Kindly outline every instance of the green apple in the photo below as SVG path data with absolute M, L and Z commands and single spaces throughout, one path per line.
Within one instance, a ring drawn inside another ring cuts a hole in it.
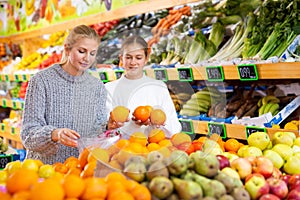
M 285 134 L 287 134 L 291 137 L 293 138 L 293 142 L 296 138 L 296 136 L 294 132 L 285 131 Z
M 8 173 L 7 170 L 0 170 L 0 185 L 3 184 L 5 184 L 8 177 Z
M 271 160 L 274 166 L 279 169 L 283 166 L 284 162 L 283 158 L 276 152 L 272 150 L 268 149 L 266 150 L 264 150 L 263 153 L 264 156 Z
M 245 157 L 243 155 L 245 150 L 250 146 L 248 145 L 244 145 L 240 147 L 237 153 L 238 156 L 241 157 Z
M 269 192 L 269 185 L 263 176 L 260 176 L 256 174 L 256 175 L 251 176 L 251 178 L 247 180 L 245 184 L 245 188 L 248 192 L 251 197 L 251 199 L 258 199 L 264 194 L 270 193 Z
M 297 137 L 294 141 L 294 145 L 300 146 L 300 137 Z
M 230 167 L 226 167 L 221 170 L 221 171 L 225 173 L 227 175 L 234 178 L 240 179 L 240 176 L 238 172 Z
M 272 141 L 271 140 L 266 148 L 267 149 L 272 149 L 273 145 Z
M 285 144 L 289 146 L 292 146 L 294 142 L 293 137 L 289 136 L 291 135 L 286 133 L 287 132 L 278 131 L 277 133 L 276 131 L 272 139 L 272 141 L 273 145 L 280 144 Z
M 294 145 L 293 144 L 292 149 L 294 154 L 298 152 L 300 152 L 300 146 Z
M 271 149 L 276 152 L 285 160 L 287 160 L 287 158 L 293 155 L 293 151 L 291 147 L 285 144 L 277 144 Z
M 228 158 L 228 159 L 230 163 L 235 159 L 239 157 L 238 155 L 228 152 L 224 152 L 220 155 L 223 155 Z
M 253 156 L 255 157 L 260 156 L 264 155 L 263 154 L 261 149 L 257 147 L 253 146 L 249 146 L 248 148 L 244 150 L 243 157 L 245 158 Z
M 286 173 L 291 175 L 296 174 L 300 174 L 300 158 L 296 156 L 292 156 L 288 158 L 287 158 L 286 162 L 283 167 L 284 172 L 286 172 Z
M 21 164 L 21 168 L 26 169 L 32 170 L 38 172 L 39 168 L 39 166 L 37 162 L 33 159 L 25 159 Z
M 38 173 L 38 174 L 40 178 L 46 178 L 46 179 L 51 177 L 54 176 L 55 172 L 55 171 L 52 165 L 46 164 L 44 165 L 43 165 L 39 168 Z
M 249 145 L 249 146 L 253 146 L 259 148 L 261 150 L 262 150 L 266 149 L 269 144 L 270 140 L 269 135 L 267 133 L 263 132 L 256 132 L 252 133 L 252 134 L 248 136 L 247 141 Z

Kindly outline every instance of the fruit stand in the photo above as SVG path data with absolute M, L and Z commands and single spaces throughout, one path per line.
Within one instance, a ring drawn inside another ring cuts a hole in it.
M 137 30 L 146 38 L 151 49 L 150 63 L 144 71 L 147 76 L 164 81 L 168 87 L 182 126 L 182 132 L 176 133 L 169 139 L 161 129 L 153 129 L 147 137 L 144 133 L 135 132 L 127 139 L 116 136 L 109 138 L 89 138 L 79 141 L 79 157 L 71 156 L 62 163 L 47 164 L 35 159 L 23 159 L 4 150 L 0 157 L 0 199 L 44 200 L 49 199 L 65 200 L 112 199 L 163 199 L 167 200 L 176 199 L 265 200 L 276 199 L 295 200 L 300 199 L 300 177 L 299 96 L 300 64 L 297 44 L 300 38 L 288 27 L 298 25 L 278 13 L 278 21 L 267 11 L 277 3 L 270 0 L 263 4 L 258 1 L 244 1 L 248 3 L 231 0 L 218 2 L 189 0 L 180 1 L 164 0 L 128 1 L 128 5 L 121 7 L 109 7 L 109 1 L 100 1 L 100 5 L 106 6 L 106 10 L 92 15 L 83 15 L 78 18 L 54 23 L 60 15 L 53 14 L 51 23 L 49 11 L 57 6 L 65 6 L 54 12 L 61 12 L 61 16 L 69 12 L 73 12 L 77 9 L 68 0 L 64 0 L 58 5 L 55 0 L 40 1 L 48 9 L 46 17 L 41 22 L 48 25 L 0 37 L 0 43 L 12 47 L 11 43 L 21 46 L 22 52 L 21 59 L 5 50 L 1 67 L 0 80 L 6 93 L 0 97 L 0 104 L 6 117 L 1 121 L 0 134 L 1 143 L 8 145 L 19 153 L 24 148 L 20 139 L 20 121 L 26 89 L 29 80 L 37 72 L 60 60 L 63 41 L 68 30 L 78 23 L 88 24 L 96 30 L 102 40 L 99 50 L 100 54 L 108 57 L 97 57 L 98 65 L 89 72 L 106 83 L 117 79 L 124 71 L 120 66 L 116 65 L 117 59 L 109 57 L 118 51 L 116 40 L 124 38 L 116 33 Z M 130 113 L 141 119 L 163 124 L 166 116 L 162 110 L 157 111 L 145 104 L 131 111 L 124 107 L 115 107 L 112 113 L 115 121 L 125 122 Z M 260 37 L 267 45 L 262 45 L 255 55 L 250 56 L 255 46 L 246 46 L 253 42 L 250 37 L 258 33 L 258 29 L 250 28 L 260 23 L 267 27 L 267 19 L 263 15 L 268 15 L 274 22 L 286 21 L 286 41 L 281 34 L 270 31 L 271 38 Z M 299 0 L 294 0 L 276 11 L 281 11 L 297 18 Z M 278 41 L 272 51 L 268 44 L 275 36 Z M 259 6 L 264 8 L 259 15 L 253 11 Z M 143 114 L 139 109 L 149 110 L 148 115 Z M 254 16 L 247 13 L 254 13 L 257 21 L 253 22 Z M 30 11 L 28 0 L 26 10 Z M 283 6 L 288 2 L 281 0 Z M 225 26 L 216 28 L 220 23 Z

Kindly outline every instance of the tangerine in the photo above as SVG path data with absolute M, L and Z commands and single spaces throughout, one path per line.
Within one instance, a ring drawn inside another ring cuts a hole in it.
M 80 177 L 83 178 L 92 177 L 94 175 L 94 171 L 96 167 L 97 162 L 96 161 L 94 162 L 90 162 L 86 164 L 83 170 L 82 172 L 81 170 Z
M 147 136 L 142 132 L 134 132 L 134 133 L 130 135 L 129 141 L 132 143 L 139 143 L 144 146 L 146 146 L 146 145 L 148 142 Z
M 236 139 L 235 138 L 231 138 L 227 140 L 226 140 L 224 144 L 224 147 L 226 151 L 228 151 L 237 152 L 238 150 L 241 146 L 240 142 Z
M 117 148 L 122 149 L 126 147 L 127 145 L 128 147 L 129 142 L 130 144 L 129 140 L 125 139 L 120 139 L 115 143 L 116 147 L 119 147 Z
M 91 177 L 84 179 L 85 185 L 85 189 L 82 195 L 81 194 L 81 199 L 85 200 L 90 199 L 97 198 L 101 198 L 105 199 L 107 195 L 107 193 L 108 187 L 103 178 Z
M 149 143 L 147 146 L 147 148 L 149 152 L 157 150 L 160 148 L 160 145 L 156 143 Z
M 111 182 L 125 182 L 127 180 L 125 176 L 121 173 L 117 172 L 112 172 L 106 175 L 104 180 L 106 180 L 104 181 L 108 183 Z
M 55 180 L 50 178 L 49 179 L 45 179 L 44 181 L 34 185 L 34 186 L 30 191 L 29 199 L 32 200 L 63 200 L 65 195 L 64 190 L 61 184 Z
M 8 176 L 6 183 L 6 187 L 7 191 L 11 194 L 24 190 L 28 190 L 34 185 L 39 182 L 38 181 L 39 177 L 37 172 L 33 170 L 25 169 L 20 169 L 10 174 L 12 175 Z
M 151 143 L 158 143 L 163 140 L 165 139 L 165 134 L 163 130 L 159 129 L 155 128 L 157 129 L 152 129 L 149 134 L 148 137 L 148 141 Z
M 134 116 L 136 120 L 141 120 L 139 121 L 144 122 L 148 120 L 150 116 L 150 109 L 145 106 L 139 106 L 134 110 L 133 115 Z
M 65 176 L 62 182 L 62 185 L 65 193 L 65 197 L 70 198 L 78 198 L 82 195 L 85 188 L 85 183 L 83 179 L 76 175 L 72 174 L 69 174 Z
M 164 147 L 165 146 L 170 147 L 168 146 L 173 146 L 173 145 L 170 139 L 164 139 L 162 140 L 158 143 L 160 147 Z
M 130 192 L 132 196 L 133 196 L 135 200 L 151 200 L 151 194 L 147 187 L 144 186 L 140 184 L 139 184 L 135 186 Z
M 58 162 L 56 163 L 55 164 L 54 162 L 53 167 L 56 172 L 60 172 L 60 173 L 64 174 L 68 172 L 68 167 L 63 164 L 64 163 Z
M 85 165 L 86 165 L 88 161 L 87 159 L 89 155 L 89 150 L 88 148 L 84 148 L 80 153 L 78 157 L 79 165 L 81 168 L 82 169 L 83 169 Z
M 131 194 L 126 191 L 119 191 L 121 192 L 116 192 L 109 194 L 107 200 L 121 200 L 119 199 L 126 200 L 135 200 L 135 199 Z

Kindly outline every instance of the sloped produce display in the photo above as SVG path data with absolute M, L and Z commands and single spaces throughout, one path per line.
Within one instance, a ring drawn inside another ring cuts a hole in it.
M 229 0 L 213 1 L 206 0 L 180 5 L 174 1 L 173 6 L 143 13 L 89 25 L 96 30 L 101 39 L 97 57 L 97 64 L 89 72 L 100 79 L 99 72 L 105 72 L 109 81 L 117 79 L 115 72 L 124 70 L 118 59 L 121 41 L 130 34 L 139 34 L 148 41 L 150 53 L 149 62 L 145 70 L 146 75 L 165 81 L 168 87 L 180 121 L 190 124 L 190 129 L 174 134 L 169 138 L 159 126 L 163 125 L 167 117 L 163 111 L 143 104 L 132 111 L 123 106 L 116 106 L 111 113 L 113 120 L 124 123 L 131 114 L 141 121 L 149 120 L 157 126 L 149 132 L 133 132 L 128 139 L 122 138 L 115 129 L 99 138 L 81 138 L 78 147 L 80 153 L 78 157 L 71 156 L 61 163 L 48 164 L 34 159 L 15 159 L 9 155 L 7 139 L 0 140 L 0 200 L 111 200 L 115 199 L 130 200 L 197 200 L 300 200 L 300 164 L 299 109 L 300 103 L 299 69 L 299 0 L 266 0 Z M 20 117 L 16 120 L 13 113 L 17 110 L 21 113 L 28 81 L 35 72 L 43 69 L 60 60 L 64 40 L 68 30 L 55 32 L 45 37 L 38 50 L 22 57 L 22 49 L 8 43 L 1 45 L 1 82 L 8 84 L 0 101 L 2 107 L 12 109 L 10 116 L 1 123 L 0 133 L 12 137 L 17 137 L 16 128 L 20 126 Z M 243 80 L 231 76 L 239 64 L 256 66 L 257 76 L 255 80 Z M 209 72 L 206 67 L 219 70 L 217 80 L 209 80 Z M 108 16 L 112 14 L 109 8 L 111 1 L 100 1 L 100 5 L 107 6 Z M 180 78 L 180 68 L 184 72 L 192 72 L 189 77 Z M 285 72 L 291 70 L 286 66 L 291 66 L 293 75 L 285 77 Z M 223 132 L 218 132 L 213 126 L 222 127 Z M 265 78 L 265 73 L 276 75 Z M 156 72 L 161 72 L 165 76 L 157 76 Z M 206 122 L 204 129 L 201 122 Z M 280 73 L 284 74 L 281 81 Z

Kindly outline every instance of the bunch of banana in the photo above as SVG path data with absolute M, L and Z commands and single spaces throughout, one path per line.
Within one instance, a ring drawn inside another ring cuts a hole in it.
M 192 116 L 196 116 L 202 113 L 207 113 L 210 108 L 212 104 L 212 103 L 220 101 L 221 98 L 222 100 L 222 95 L 216 88 L 212 87 L 205 87 L 204 89 L 195 93 L 191 95 L 191 97 L 182 107 L 179 114 L 181 115 Z
M 176 93 L 178 94 L 171 93 L 170 95 L 172 99 L 174 105 L 177 112 L 179 112 L 183 104 L 189 99 L 191 95 L 190 94 L 181 92 L 182 93 Z
M 279 107 L 280 99 L 273 95 L 267 95 L 259 100 L 257 104 L 259 108 L 259 116 L 260 116 L 269 112 L 271 112 L 272 116 L 276 115 L 279 111 Z

